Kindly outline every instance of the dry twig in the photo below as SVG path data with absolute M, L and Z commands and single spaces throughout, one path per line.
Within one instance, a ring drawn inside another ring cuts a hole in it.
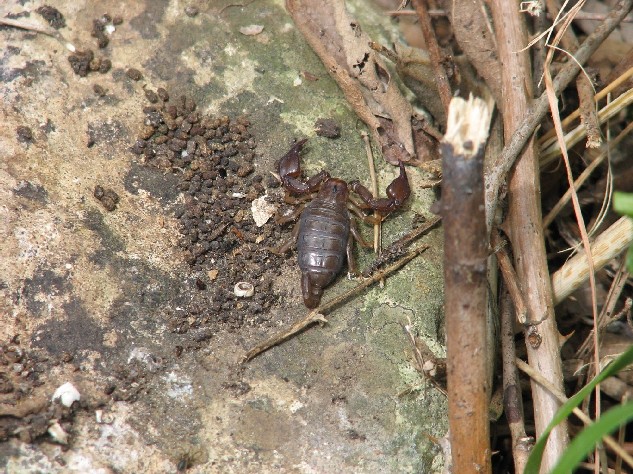
M 295 323 L 289 328 L 276 334 L 247 351 L 242 360 L 242 363 L 250 361 L 255 357 L 273 347 L 293 337 L 301 332 L 308 327 L 317 322 L 325 323 L 327 321 L 324 317 L 329 311 L 360 292 L 364 289 L 383 279 L 403 266 L 425 250 L 430 247 L 427 245 L 421 245 L 384 270 L 378 272 L 370 278 L 340 295 L 332 299 L 309 312 L 307 316 Z
M 416 10 L 423 35 L 435 74 L 435 80 L 444 109 L 448 110 L 452 95 L 450 84 L 443 63 L 443 56 L 435 35 L 430 16 L 425 3 L 426 0 L 413 0 L 413 4 Z
M 441 145 L 443 176 L 443 192 L 441 202 L 441 212 L 445 232 L 444 255 L 445 304 L 447 343 L 447 376 L 450 438 L 454 472 L 489 472 L 491 468 L 488 409 L 491 395 L 491 367 L 489 363 L 490 342 L 487 312 L 487 272 L 488 244 L 484 202 L 483 173 L 484 150 L 493 108 L 482 100 L 472 98 L 467 102 L 460 98 L 453 98 L 449 110 L 446 135 Z
M 507 251 L 505 248 L 506 242 L 500 237 L 499 232 L 495 230 L 492 235 L 492 243 L 504 281 L 504 283 L 513 303 L 517 319 L 522 324 L 527 324 L 527 309 L 519 281 Z
M 510 430 L 512 441 L 512 449 L 515 472 L 520 473 L 524 472 L 525 465 L 535 439 L 527 435 L 525 429 L 521 387 L 515 363 L 516 351 L 514 339 L 514 315 L 512 309 L 511 299 L 508 293 L 502 290 L 500 307 L 501 321 L 501 334 L 503 369 L 504 409 Z

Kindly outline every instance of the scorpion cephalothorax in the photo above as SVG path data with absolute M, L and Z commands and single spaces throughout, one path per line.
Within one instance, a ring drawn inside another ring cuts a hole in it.
M 294 218 L 301 213 L 300 221 L 293 231 L 293 236 L 297 239 L 298 263 L 302 273 L 301 286 L 305 305 L 309 308 L 314 308 L 319 304 L 324 288 L 332 282 L 342 268 L 346 254 L 350 273 L 356 273 L 350 234 L 364 246 L 372 246 L 365 243 L 349 214 L 350 210 L 367 222 L 376 222 L 376 217 L 363 215 L 362 210 L 373 210 L 379 214 L 379 220 L 400 207 L 410 195 L 410 189 L 403 163 L 399 163 L 400 173 L 387 188 L 387 198 L 375 198 L 370 191 L 356 180 L 348 184 L 342 180 L 330 177 L 329 172 L 323 171 L 305 181 L 301 180 L 300 153 L 307 140 L 303 139 L 295 143 L 279 163 L 279 174 L 283 185 L 290 194 L 303 195 L 318 192 L 312 201 L 292 214 Z M 362 202 L 352 202 L 349 198 L 350 190 L 360 198 Z M 291 245 L 284 245 L 278 251 L 285 252 Z

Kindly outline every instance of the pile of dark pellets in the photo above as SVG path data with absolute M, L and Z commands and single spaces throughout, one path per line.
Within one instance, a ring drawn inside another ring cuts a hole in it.
M 256 141 L 249 131 L 249 121 L 245 116 L 232 119 L 227 116 L 212 117 L 199 114 L 195 101 L 185 96 L 170 100 L 168 92 L 160 87 L 155 91 L 146 88 L 145 95 L 151 105 L 144 107 L 145 120 L 141 134 L 130 150 L 146 165 L 178 176 L 178 186 L 184 197 L 184 205 L 175 211 L 180 223 L 181 238 L 179 244 L 194 276 L 192 292 L 196 295 L 185 313 L 172 319 L 172 329 L 176 332 L 185 332 L 194 327 L 201 327 L 212 320 L 226 321 L 238 325 L 248 322 L 254 323 L 281 297 L 272 290 L 272 282 L 281 272 L 282 264 L 286 258 L 271 253 L 266 247 L 275 247 L 289 235 L 271 220 L 262 227 L 257 227 L 251 213 L 251 202 L 266 193 L 266 189 L 280 187 L 272 175 L 267 179 L 255 172 Z M 254 296 L 247 298 L 238 298 L 234 291 L 235 285 L 243 280 L 254 285 Z M 280 200 L 281 192 L 272 192 L 271 200 Z

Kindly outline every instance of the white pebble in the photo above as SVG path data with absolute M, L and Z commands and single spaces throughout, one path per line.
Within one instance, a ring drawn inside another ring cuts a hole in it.
M 58 387 L 54 393 L 52 399 L 54 401 L 59 398 L 63 406 L 69 407 L 76 401 L 80 401 L 80 393 L 69 381 Z
M 262 196 L 252 201 L 251 208 L 252 215 L 257 227 L 261 227 L 276 213 L 277 207 L 273 204 L 266 201 L 266 196 Z
M 48 433 L 53 439 L 55 441 L 61 444 L 66 445 L 68 442 L 68 435 L 56 420 L 48 429 Z
M 254 288 L 253 284 L 246 282 L 238 282 L 234 288 L 234 292 L 237 297 L 247 298 L 254 296 Z

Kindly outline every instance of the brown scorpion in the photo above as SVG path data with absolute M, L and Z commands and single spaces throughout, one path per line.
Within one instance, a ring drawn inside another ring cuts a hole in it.
M 324 288 L 330 284 L 341 270 L 346 254 L 350 273 L 357 274 L 353 256 L 351 235 L 364 246 L 372 247 L 362 239 L 349 213 L 350 210 L 366 222 L 375 223 L 400 207 L 410 195 L 410 189 L 403 163 L 399 163 L 400 173 L 386 189 L 387 198 L 376 199 L 370 191 L 357 180 L 347 183 L 342 180 L 330 177 L 329 172 L 323 171 L 305 181 L 301 180 L 300 153 L 307 139 L 302 139 L 294 144 L 290 150 L 281 158 L 278 168 L 282 184 L 291 195 L 306 195 L 318 191 L 316 197 L 306 206 L 300 208 L 289 216 L 278 220 L 278 222 L 286 222 L 301 214 L 298 224 L 293 230 L 293 240 L 279 248 L 276 252 L 283 253 L 289 249 L 295 238 L 297 242 L 298 262 L 302 274 L 301 287 L 305 305 L 311 309 L 317 307 L 321 299 Z M 350 201 L 349 189 L 361 198 L 361 203 Z M 360 210 L 372 210 L 378 213 L 378 219 L 364 214 Z

